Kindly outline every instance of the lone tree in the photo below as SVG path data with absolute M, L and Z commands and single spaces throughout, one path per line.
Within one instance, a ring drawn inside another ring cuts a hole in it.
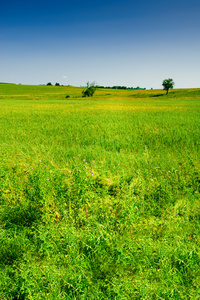
M 87 82 L 87 89 L 84 91 L 82 91 L 82 97 L 92 97 L 96 90 L 95 82 L 91 83 Z
M 166 90 L 166 94 L 168 94 L 169 89 L 173 89 L 173 88 L 175 84 L 172 78 L 167 79 L 163 80 L 162 86 L 163 84 L 163 89 Z

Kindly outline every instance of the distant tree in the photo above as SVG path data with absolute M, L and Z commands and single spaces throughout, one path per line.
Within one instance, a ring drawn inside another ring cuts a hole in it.
M 163 84 L 163 89 L 166 90 L 166 94 L 168 94 L 169 89 L 173 89 L 173 88 L 175 84 L 172 78 L 167 79 L 163 80 L 162 86 Z
M 55 86 L 59 86 L 61 85 L 57 82 L 56 81 Z
M 86 90 L 82 92 L 82 97 L 92 97 L 96 90 L 95 82 L 91 83 L 87 82 L 87 88 Z
M 47 86 L 52 86 L 52 84 L 53 83 L 49 82 L 48 81 Z

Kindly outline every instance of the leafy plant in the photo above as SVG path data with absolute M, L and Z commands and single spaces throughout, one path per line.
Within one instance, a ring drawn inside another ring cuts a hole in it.
M 163 84 L 163 89 L 166 90 L 166 94 L 168 94 L 169 89 L 173 89 L 175 83 L 174 82 L 172 78 L 167 79 L 163 80 L 162 86 Z
M 86 90 L 82 92 L 82 97 L 92 97 L 94 94 L 96 90 L 96 87 L 94 82 L 92 83 L 87 82 L 87 88 Z

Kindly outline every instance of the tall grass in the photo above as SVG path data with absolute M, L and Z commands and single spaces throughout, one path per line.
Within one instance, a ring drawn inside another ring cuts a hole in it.
M 162 91 L 133 91 L 99 90 L 91 100 L 81 98 L 81 88 L 60 87 L 0 85 L 1 128 L 0 135 L 1 146 L 0 151 L 0 275 L 0 299 L 174 299 L 199 299 L 200 291 L 199 223 L 200 215 L 199 187 L 200 183 L 199 143 L 200 129 L 200 90 L 175 90 L 166 97 Z M 71 95 L 66 100 L 65 95 Z

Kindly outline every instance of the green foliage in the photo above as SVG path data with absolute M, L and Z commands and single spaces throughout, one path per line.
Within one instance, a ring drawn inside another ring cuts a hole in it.
M 56 81 L 55 86 L 59 86 L 61 85 L 57 82 Z
M 200 90 L 175 90 L 167 96 L 151 98 L 155 95 L 159 95 L 161 91 L 119 91 L 109 90 L 109 95 L 103 91 L 96 91 L 96 101 L 87 100 L 82 101 L 79 88 L 30 87 L 13 85 L 1 85 L 0 92 L 0 121 L 3 125 L 0 132 L 1 147 L 0 152 L 1 163 L 0 168 L 0 299 L 59 299 L 195 299 L 199 299 L 200 281 L 199 269 L 200 265 L 200 166 L 199 162 L 200 108 Z M 67 102 L 63 96 L 70 93 L 70 98 Z
M 47 86 L 52 86 L 52 84 L 53 83 L 49 82 L 48 81 Z
M 169 89 L 173 89 L 175 83 L 174 82 L 172 78 L 167 79 L 163 80 L 162 86 L 163 84 L 163 89 L 166 90 L 166 94 L 168 94 Z
M 90 84 L 91 83 L 87 82 L 87 89 L 84 91 L 82 91 L 82 97 L 92 97 L 96 90 L 96 87 L 94 82 Z

